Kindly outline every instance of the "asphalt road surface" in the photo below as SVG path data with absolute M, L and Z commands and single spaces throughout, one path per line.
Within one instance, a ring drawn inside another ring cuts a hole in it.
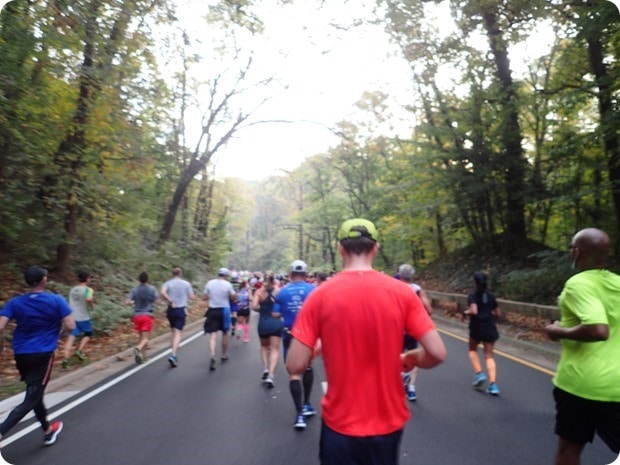
M 208 368 L 207 337 L 197 334 L 186 333 L 187 342 L 179 351 L 179 366 L 171 369 L 163 351 L 142 367 L 130 366 L 50 409 L 50 417 L 63 419 L 64 429 L 54 446 L 42 447 L 42 433 L 31 420 L 22 422 L 9 435 L 1 455 L 7 463 L 18 465 L 124 465 L 247 465 L 318 465 L 319 416 L 309 419 L 307 431 L 299 432 L 293 429 L 294 411 L 284 367 L 280 364 L 274 390 L 264 387 L 260 379 L 262 370 L 256 334 L 254 329 L 249 344 L 236 339 L 231 341 L 229 361 L 211 373 Z M 417 383 L 418 401 L 409 405 L 413 417 L 406 426 L 401 447 L 401 465 L 425 464 L 442 465 L 551 465 L 557 441 L 553 431 L 554 412 L 550 371 L 513 356 L 497 355 L 499 398 L 471 388 L 472 373 L 462 332 L 449 328 L 442 334 L 448 349 L 448 361 L 435 369 L 421 372 Z M 617 457 L 597 438 L 584 452 L 582 465 L 607 465 Z M 313 404 L 319 409 L 325 378 L 319 359 L 317 364 Z M 351 371 L 351 384 L 356 382 L 354 367 Z

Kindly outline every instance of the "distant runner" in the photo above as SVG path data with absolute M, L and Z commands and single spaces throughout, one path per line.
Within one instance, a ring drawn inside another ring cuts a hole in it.
M 307 296 L 314 290 L 315 286 L 305 281 L 307 273 L 307 264 L 299 259 L 291 263 L 290 278 L 290 283 L 283 287 L 276 296 L 273 316 L 283 318 L 284 330 L 282 339 L 283 345 L 284 362 L 286 363 L 287 352 L 292 338 L 290 330 L 294 326 L 295 320 Z M 305 418 L 315 415 L 316 411 L 310 403 L 310 399 L 314 377 L 313 367 L 309 365 L 302 375 L 294 374 L 289 374 L 289 387 L 296 411 L 296 416 L 294 424 L 294 429 L 301 430 L 306 429 L 306 422 Z

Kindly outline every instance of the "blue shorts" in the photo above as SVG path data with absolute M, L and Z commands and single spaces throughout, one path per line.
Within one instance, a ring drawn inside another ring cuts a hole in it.
M 76 321 L 76 325 L 75 329 L 71 332 L 71 336 L 77 337 L 82 333 L 87 337 L 91 337 L 93 332 L 93 328 L 91 320 L 85 320 L 83 321 Z
M 169 306 L 166 311 L 166 315 L 170 325 L 170 328 L 180 330 L 184 328 L 186 317 L 185 307 L 173 308 Z
M 330 428 L 323 421 L 320 436 L 319 456 L 321 465 L 366 465 L 389 464 L 397 464 L 399 460 L 399 451 L 403 430 L 401 429 L 389 434 L 363 437 L 349 436 L 338 433 Z

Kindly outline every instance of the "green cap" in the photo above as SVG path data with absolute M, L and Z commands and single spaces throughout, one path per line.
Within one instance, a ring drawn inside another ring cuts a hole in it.
M 345 221 L 341 226 L 338 233 L 338 241 L 349 238 L 367 237 L 376 241 L 378 241 L 378 233 L 374 224 L 366 219 L 357 218 Z

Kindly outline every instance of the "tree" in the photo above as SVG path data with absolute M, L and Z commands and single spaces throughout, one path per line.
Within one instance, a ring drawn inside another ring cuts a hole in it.
M 209 24 L 214 31 L 219 31 L 220 35 L 212 39 L 221 41 L 210 58 L 197 58 L 197 63 L 202 66 L 200 73 L 205 69 L 218 70 L 205 80 L 202 76 L 197 77 L 198 83 L 193 90 L 199 96 L 198 87 L 207 87 L 206 108 L 202 108 L 199 102 L 197 108 L 201 115 L 197 140 L 188 156 L 185 156 L 186 148 L 176 144 L 175 151 L 171 155 L 181 161 L 179 172 L 174 191 L 165 213 L 159 235 L 159 244 L 169 240 L 177 213 L 191 183 L 207 166 L 215 154 L 219 152 L 234 135 L 248 125 L 258 123 L 250 118 L 268 99 L 268 88 L 274 81 L 273 77 L 253 74 L 253 51 L 249 48 L 244 48 L 238 43 L 239 37 L 250 39 L 258 28 L 256 21 L 246 22 L 248 16 L 237 17 L 238 11 L 234 5 L 227 5 L 233 10 L 227 10 L 225 5 L 220 5 L 215 11 Z M 186 137 L 185 132 L 190 125 L 185 121 L 186 97 L 184 89 L 180 97 L 181 119 L 178 126 Z M 241 21 L 240 25 L 234 22 L 224 25 L 212 22 L 226 16 L 226 12 Z M 185 62 L 182 81 L 186 80 Z M 182 47 L 188 46 L 186 38 Z

